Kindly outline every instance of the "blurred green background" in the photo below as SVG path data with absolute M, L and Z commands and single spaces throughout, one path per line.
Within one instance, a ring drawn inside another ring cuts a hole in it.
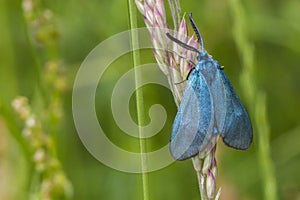
M 31 41 L 27 23 L 23 13 L 21 0 L 0 0 L 0 91 L 2 112 L 5 104 L 9 106 L 16 96 L 22 95 L 27 97 L 35 112 L 39 112 L 41 108 L 40 103 L 39 84 L 44 75 L 37 68 L 37 60 L 42 63 L 49 59 L 58 59 L 63 63 L 66 82 L 66 88 L 60 97 L 62 99 L 64 116 L 61 121 L 55 139 L 57 147 L 57 157 L 61 163 L 63 170 L 73 187 L 73 199 L 103 199 L 107 200 L 124 199 L 142 199 L 142 188 L 141 175 L 120 172 L 105 166 L 90 155 L 82 144 L 77 134 L 72 117 L 72 104 L 71 99 L 73 82 L 80 65 L 91 50 L 102 41 L 115 34 L 128 29 L 129 20 L 126 1 L 114 0 L 109 1 L 97 0 L 82 1 L 78 0 L 59 1 L 55 0 L 40 0 L 41 7 L 52 10 L 53 22 L 58 33 L 57 45 L 54 52 L 48 49 L 48 56 L 44 56 L 47 51 L 37 43 Z M 300 94 L 300 0 L 261 0 L 241 1 L 247 21 L 246 28 L 249 39 L 254 49 L 255 85 L 267 95 L 267 113 L 271 133 L 270 138 L 271 156 L 274 166 L 278 189 L 277 193 L 278 199 L 300 199 L 300 108 L 299 104 Z M 206 45 L 206 50 L 225 67 L 226 72 L 242 101 L 246 101 L 240 84 L 241 60 L 234 41 L 233 30 L 234 19 L 228 1 L 207 0 L 201 1 L 181 1 L 182 12 L 193 12 L 193 16 L 200 28 Z M 258 137 L 254 130 L 254 143 L 248 151 L 237 151 L 227 147 L 219 140 L 217 151 L 218 173 L 217 181 L 222 190 L 221 199 L 263 199 L 263 181 L 257 152 L 258 148 Z M 15 117 L 8 119 L 6 114 L 0 113 L 0 199 L 29 199 L 33 176 L 31 159 L 26 158 L 18 140 L 13 136 L 11 127 L 7 125 L 7 120 L 15 120 L 21 135 L 22 123 Z M 166 199 L 174 200 L 191 199 L 200 199 L 196 177 L 191 160 L 176 162 L 163 169 L 149 174 L 150 200 Z M 131 56 L 128 54 L 115 61 L 100 80 L 96 96 L 96 107 L 99 121 L 107 135 L 118 146 L 133 151 L 138 151 L 139 141 L 124 134 L 114 121 L 110 109 L 110 96 L 115 83 L 127 71 L 132 68 Z M 143 88 L 146 113 L 152 104 L 163 104 L 168 114 L 168 121 L 158 135 L 147 140 L 148 150 L 154 150 L 168 144 L 172 123 L 177 109 L 170 91 L 160 86 L 148 85 Z M 141 55 L 141 63 L 155 62 L 151 50 L 142 50 Z M 130 107 L 132 117 L 136 119 L 135 98 L 133 95 Z M 144 27 L 142 16 L 138 15 L 139 26 Z M 250 111 L 250 117 L 254 117 Z

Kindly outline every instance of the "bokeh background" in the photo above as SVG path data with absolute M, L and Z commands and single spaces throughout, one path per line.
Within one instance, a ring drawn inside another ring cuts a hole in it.
M 73 82 L 80 65 L 91 50 L 102 41 L 115 34 L 128 29 L 129 20 L 126 1 L 113 0 L 109 1 L 97 0 L 82 1 L 78 0 L 59 1 L 55 0 L 40 0 L 37 5 L 41 11 L 48 9 L 52 12 L 50 21 L 40 35 L 31 29 L 29 18 L 25 16 L 21 0 L 0 0 L 0 98 L 0 199 L 6 200 L 15 199 L 35 199 L 34 195 L 43 177 L 35 171 L 32 150 L 29 144 L 29 153 L 25 151 L 28 141 L 21 135 L 25 124 L 11 108 L 11 104 L 14 98 L 21 95 L 28 98 L 31 108 L 43 125 L 44 132 L 48 134 L 53 130 L 50 126 L 55 126 L 55 158 L 60 161 L 61 170 L 72 185 L 69 197 L 52 197 L 52 199 L 103 199 L 107 200 L 126 199 L 143 199 L 141 175 L 119 172 L 104 165 L 91 156 L 82 144 L 77 134 L 72 117 L 72 104 L 71 99 Z M 276 195 L 278 199 L 296 200 L 300 198 L 300 108 L 299 104 L 300 96 L 300 2 L 296 0 L 257 0 L 247 1 L 239 1 L 245 15 L 243 24 L 254 53 L 253 61 L 254 73 L 253 85 L 266 94 L 267 123 L 270 128 L 270 143 L 266 142 L 266 146 L 270 145 L 270 156 L 277 187 Z M 240 75 L 243 69 L 242 60 L 235 43 L 234 24 L 237 17 L 230 8 L 229 1 L 206 0 L 181 1 L 182 12 L 193 12 L 193 16 L 200 28 L 206 45 L 206 50 L 225 67 L 225 71 L 243 102 L 248 102 L 241 84 Z M 238 151 L 228 148 L 219 140 L 217 151 L 218 172 L 217 183 L 222 189 L 221 199 L 264 199 L 264 176 L 258 150 L 259 137 L 255 128 L 253 145 L 246 151 Z M 121 57 L 110 66 L 99 83 L 96 98 L 96 106 L 99 122 L 110 139 L 119 146 L 127 150 L 139 152 L 139 141 L 124 134 L 114 121 L 110 109 L 110 96 L 115 83 L 127 71 L 133 67 L 130 54 Z M 200 199 L 199 195 L 196 175 L 191 160 L 176 162 L 163 169 L 149 174 L 149 185 L 150 199 L 179 199 Z M 169 117 L 163 129 L 154 137 L 147 140 L 147 150 L 152 151 L 168 144 L 171 127 L 177 109 L 170 91 L 158 85 L 148 85 L 143 88 L 146 113 L 152 104 L 160 104 L 164 106 Z M 46 78 L 45 65 L 50 59 L 60 63 L 65 84 L 64 90 L 56 96 L 60 99 L 62 116 L 56 124 L 47 123 L 47 100 L 54 100 L 47 93 L 56 90 L 43 83 Z M 142 50 L 141 55 L 141 63 L 156 62 L 150 50 Z M 133 96 L 129 106 L 133 119 L 136 120 L 135 97 Z M 139 26 L 144 27 L 142 16 L 137 15 Z M 246 105 L 254 121 L 251 105 Z M 165 2 L 167 10 L 169 5 Z M 168 12 L 171 25 L 170 12 Z

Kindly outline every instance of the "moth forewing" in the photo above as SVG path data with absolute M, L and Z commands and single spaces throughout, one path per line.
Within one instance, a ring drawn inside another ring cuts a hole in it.
M 223 82 L 222 79 L 219 66 L 216 61 L 209 57 L 199 61 L 199 65 L 206 65 L 204 66 L 199 66 L 199 68 L 205 80 L 208 87 L 211 99 L 212 105 L 212 110 L 211 123 L 213 123 L 213 131 L 214 135 L 220 134 L 223 129 L 223 128 L 225 122 L 226 114 L 226 96 L 225 91 L 226 87 L 225 87 Z
M 188 81 L 179 109 L 174 121 L 171 135 L 170 148 L 172 156 L 177 160 L 184 160 L 189 158 L 199 153 L 207 145 L 209 141 L 212 136 L 212 132 L 213 128 L 211 121 L 212 117 L 212 108 L 210 99 L 211 99 L 208 87 L 204 78 L 202 74 L 197 70 L 193 70 Z

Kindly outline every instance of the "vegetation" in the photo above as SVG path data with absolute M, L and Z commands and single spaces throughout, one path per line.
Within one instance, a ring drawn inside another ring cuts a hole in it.
M 75 1 L 39 0 L 0 0 L 0 34 L 1 38 L 0 57 L 0 199 L 25 199 L 143 199 L 200 199 L 196 174 L 191 161 L 176 162 L 166 168 L 144 175 L 144 183 L 140 174 L 133 174 L 116 171 L 99 162 L 88 152 L 80 140 L 73 122 L 72 109 L 72 89 L 76 74 L 81 64 L 90 51 L 101 42 L 113 35 L 128 29 L 130 20 L 127 12 L 120 12 L 120 8 L 127 8 L 127 1 L 100 1 L 92 0 L 84 2 Z M 251 1 L 237 0 L 215 1 L 181 1 L 181 12 L 193 12 L 193 17 L 201 30 L 207 50 L 220 64 L 225 66 L 226 73 L 249 113 L 254 126 L 254 142 L 248 151 L 237 151 L 227 147 L 219 139 L 216 155 L 218 166 L 217 188 L 222 187 L 221 199 L 281 199 L 292 200 L 300 198 L 300 174 L 298 170 L 300 166 L 300 124 L 299 117 L 300 81 L 298 77 L 300 73 L 300 25 L 299 0 Z M 95 98 L 98 120 L 107 136 L 114 144 L 128 151 L 140 152 L 140 140 L 126 135 L 117 125 L 111 112 L 110 103 L 113 87 L 122 75 L 133 67 L 132 55 L 128 53 L 119 58 L 107 69 L 99 82 Z M 133 120 L 142 124 L 151 122 L 147 112 L 153 103 L 163 105 L 168 115 L 165 125 L 157 135 L 142 141 L 144 150 L 153 151 L 165 146 L 169 141 L 171 126 L 177 110 L 171 91 L 161 86 L 152 84 L 142 87 L 144 120 L 137 115 L 136 96 L 132 96 L 129 107 Z M 151 49 L 140 50 L 140 64 L 156 62 Z M 137 27 L 145 27 L 143 17 L 136 13 Z M 172 24 L 172 18 L 165 0 L 168 24 Z M 143 187 L 147 187 L 147 197 L 143 191 Z

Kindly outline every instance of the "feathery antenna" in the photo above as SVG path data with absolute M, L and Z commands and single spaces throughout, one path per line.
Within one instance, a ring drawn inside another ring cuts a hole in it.
M 192 13 L 189 14 L 189 19 L 195 32 L 198 39 L 199 44 L 200 42 L 201 47 L 201 51 L 204 52 L 204 45 L 201 33 L 200 32 L 194 21 L 192 17 Z

